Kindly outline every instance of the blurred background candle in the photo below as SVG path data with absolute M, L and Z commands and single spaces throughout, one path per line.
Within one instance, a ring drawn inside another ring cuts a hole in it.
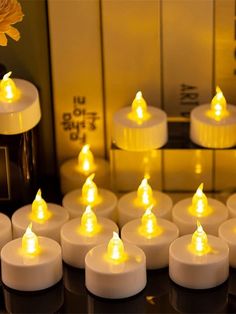
M 71 220 L 65 224 L 63 226 L 61 230 L 61 237 L 62 255 L 64 262 L 74 267 L 81 268 L 85 268 L 85 256 L 89 250 L 98 245 L 103 244 L 108 242 L 112 236 L 113 232 L 118 232 L 118 227 L 113 221 L 106 218 L 101 217 L 97 217 L 90 206 L 88 205 L 85 210 L 81 218 L 79 217 Z
M 210 235 L 207 236 L 199 222 L 197 222 L 197 228 L 193 235 L 185 235 L 173 241 L 174 242 L 170 245 L 169 254 L 169 274 L 171 279 L 176 283 L 181 286 L 192 289 L 206 289 L 215 287 L 227 280 L 229 273 L 229 249 L 227 244 L 220 238 Z
M 195 107 L 191 112 L 190 119 L 190 137 L 192 141 L 198 145 L 205 147 L 212 148 L 225 148 L 232 147 L 236 145 L 236 107 L 232 105 L 227 105 L 225 98 L 222 92 L 218 86 L 216 88 L 216 94 L 212 100 L 210 104 L 206 104 Z
M 0 207 L 3 212 L 9 211 L 14 209 L 18 206 L 29 202 L 36 190 L 38 160 L 36 151 L 37 147 L 37 140 L 35 127 L 39 122 L 41 118 L 41 114 L 38 91 L 32 83 L 21 79 L 11 79 L 11 72 L 4 75 L 0 83 L 0 163 L 1 167 L 0 176 L 1 183 L 0 190 Z
M 4 284 L 10 288 L 22 291 L 33 291 L 45 289 L 54 285 L 62 278 L 62 269 L 61 246 L 55 241 L 45 237 L 39 237 L 31 230 L 32 224 L 30 224 L 27 228 L 22 238 L 18 238 L 7 243 L 3 248 L 1 252 L 1 264 L 2 280 Z
M 236 217 L 236 193 L 235 193 L 231 195 L 230 195 L 227 200 L 226 203 L 226 205 L 229 211 L 229 216 L 232 218 Z
M 120 227 L 124 226 L 128 222 L 134 219 L 142 217 L 146 208 L 153 204 L 152 210 L 154 214 L 158 217 L 166 219 L 171 219 L 171 211 L 173 203 L 171 198 L 166 194 L 159 191 L 153 190 L 149 184 L 147 178 L 144 178 L 136 191 L 130 192 L 122 196 L 118 201 L 118 206 L 117 204 L 118 212 L 118 223 Z
M 70 192 L 63 197 L 62 204 L 68 211 L 71 219 L 82 215 L 84 210 L 85 206 L 90 205 L 94 208 L 93 209 L 97 216 L 100 216 L 112 219 L 112 220 L 116 221 L 117 217 L 116 209 L 117 203 L 117 198 L 115 194 L 109 190 L 97 188 L 97 186 L 93 180 L 95 175 L 96 174 L 91 174 L 86 180 L 83 185 L 81 189 L 77 189 Z
M 12 240 L 12 230 L 11 219 L 10 221 L 9 217 L 2 213 L 0 213 L 0 252 L 2 248 L 7 242 L 8 242 Z
M 172 219 L 179 229 L 180 235 L 192 233 L 195 229 L 196 221 L 199 220 L 203 226 L 205 231 L 210 234 L 218 236 L 218 229 L 221 223 L 225 221 L 228 217 L 228 209 L 224 204 L 217 200 L 211 198 L 207 198 L 203 191 L 203 182 L 198 188 L 196 192 L 192 198 L 187 198 L 182 200 L 178 202 L 173 206 L 172 213 Z
M 121 234 L 122 241 L 132 244 L 136 245 L 141 248 L 144 252 L 146 256 L 146 263 L 147 269 L 156 269 L 166 267 L 168 266 L 169 254 L 169 246 L 178 236 L 179 232 L 177 227 L 171 222 L 167 220 L 159 218 L 157 219 L 154 213 L 153 214 L 150 206 L 145 212 L 141 218 L 133 220 L 129 222 L 122 227 Z
M 77 188 L 81 188 L 85 180 L 90 174 L 94 173 L 96 174 L 95 179 L 96 184 L 101 187 L 106 188 L 110 188 L 110 172 L 109 163 L 105 159 L 99 158 L 94 158 L 94 157 L 90 149 L 90 145 L 86 144 L 82 148 L 77 158 L 70 159 L 66 161 L 61 165 L 60 170 L 60 177 L 61 191 L 63 195 Z
M 13 234 L 13 238 L 17 238 L 23 235 L 26 228 L 28 224 L 32 221 L 35 231 L 38 235 L 48 237 L 53 239 L 58 242 L 60 242 L 60 230 L 63 224 L 69 219 L 69 215 L 66 209 L 56 204 L 52 203 L 46 203 L 41 194 L 41 190 L 39 189 L 36 195 L 35 199 L 32 204 L 26 205 L 20 208 L 13 214 L 12 219 Z
M 88 290 L 95 295 L 104 298 L 115 299 L 126 298 L 134 295 L 143 290 L 146 284 L 146 260 L 144 252 L 136 246 L 127 243 L 123 243 L 118 234 L 114 232 L 112 237 L 108 244 L 99 245 L 90 250 L 85 257 L 85 284 Z
M 227 243 L 229 247 L 229 262 L 230 266 L 236 268 L 236 218 L 233 218 L 226 221 L 221 224 L 218 231 L 219 235 L 219 237 Z
M 142 151 L 161 147 L 165 145 L 167 141 L 167 117 L 164 111 L 157 108 L 151 106 L 147 106 L 146 102 L 143 97 L 141 91 L 138 91 L 131 107 L 126 107 L 119 110 L 114 114 L 113 119 L 112 141 L 120 148 L 130 151 Z

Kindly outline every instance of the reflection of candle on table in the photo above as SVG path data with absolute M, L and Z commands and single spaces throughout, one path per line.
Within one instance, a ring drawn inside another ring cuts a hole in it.
M 85 283 L 88 290 L 95 295 L 106 298 L 116 299 L 129 297 L 134 295 L 143 290 L 146 284 L 146 260 L 144 252 L 139 248 L 133 245 L 126 243 L 124 244 L 115 231 L 112 238 L 107 245 L 99 245 L 89 251 L 86 256 L 85 261 Z
M 38 237 L 32 232 L 30 224 L 22 238 L 18 238 L 7 243 L 3 248 L 1 252 L 1 262 L 2 280 L 5 285 L 13 289 L 24 291 L 33 291 L 45 289 L 57 283 L 62 277 L 62 268 L 61 249 L 59 244 L 54 240 L 44 237 Z
M 110 188 L 110 182 L 109 163 L 105 159 L 99 158 L 94 159 L 93 155 L 88 144 L 85 144 L 82 148 L 79 154 L 78 158 L 69 159 L 62 164 L 60 168 L 60 176 L 61 188 L 62 194 L 64 194 L 75 189 L 80 188 L 83 184 L 86 178 L 93 173 L 96 173 L 95 180 L 96 184 L 104 188 Z
M 12 228 L 10 219 L 5 215 L 1 213 L 0 214 L 0 251 L 5 244 L 11 240 L 12 240 Z
M 97 245 L 107 243 L 111 237 L 114 231 L 118 232 L 118 228 L 116 224 L 112 221 L 106 218 L 100 217 L 97 218 L 95 214 L 91 208 L 91 206 L 87 206 L 81 218 L 76 218 L 71 220 L 64 225 L 61 230 L 61 238 L 62 254 L 64 262 L 74 267 L 83 268 L 85 267 L 84 263 L 85 257 L 88 251 Z
M 21 237 L 30 221 L 34 222 L 34 228 L 35 232 L 39 235 L 48 237 L 53 239 L 58 242 L 60 242 L 60 230 L 62 225 L 69 219 L 69 215 L 66 209 L 56 204 L 50 203 L 47 204 L 41 195 L 41 190 L 39 190 L 36 195 L 35 199 L 31 205 L 27 205 L 22 207 L 15 212 L 12 217 L 13 234 L 13 238 Z
M 114 114 L 113 121 L 113 140 L 117 146 L 123 149 L 130 151 L 140 151 L 152 149 L 162 147 L 167 141 L 167 118 L 165 112 L 157 108 L 149 106 L 148 108 L 146 103 L 142 96 L 142 94 L 139 90 L 132 104 L 132 108 L 130 111 L 130 107 L 123 108 L 118 111 Z
M 211 105 L 207 104 L 195 107 L 191 112 L 190 121 L 190 136 L 192 141 L 197 144 L 204 147 L 215 148 L 224 148 L 231 147 L 236 145 L 236 107 L 232 105 L 227 105 L 226 101 L 222 92 L 219 87 L 216 87 L 216 94 L 212 100 Z
M 169 246 L 178 236 L 179 232 L 177 227 L 170 221 L 159 218 L 157 219 L 151 210 L 150 206 L 143 215 L 141 219 L 136 219 L 131 221 L 124 225 L 121 231 L 121 237 L 123 241 L 136 245 L 141 248 L 144 252 L 146 256 L 146 261 L 147 269 L 153 269 L 162 268 L 168 266 L 169 252 Z
M 221 224 L 218 231 L 219 235 L 220 238 L 222 239 L 228 244 L 229 248 L 229 262 L 230 266 L 236 268 L 236 218 L 233 218 L 226 221 Z
M 194 289 L 206 289 L 218 286 L 228 278 L 229 270 L 229 249 L 226 243 L 219 238 L 211 235 L 207 236 L 199 222 L 197 224 L 197 230 L 191 235 L 186 235 L 177 239 L 170 245 L 169 254 L 169 274 L 171 279 L 176 283 L 184 287 Z
M 144 178 L 139 186 L 137 191 L 131 192 L 124 195 L 118 200 L 118 218 L 119 226 L 121 227 L 128 222 L 135 219 L 142 217 L 146 208 L 151 205 L 153 205 L 152 209 L 154 214 L 158 217 L 167 219 L 171 218 L 172 201 L 170 197 L 166 194 L 158 191 L 153 190 L 149 184 L 147 178 Z
M 192 199 L 190 198 L 185 199 L 178 202 L 173 206 L 172 213 L 172 217 L 173 221 L 179 229 L 181 235 L 192 233 L 195 229 L 196 221 L 199 220 L 208 234 L 218 235 L 218 228 L 222 222 L 226 220 L 228 216 L 228 211 L 225 205 L 219 201 L 211 198 L 207 198 L 203 191 L 203 183 L 198 188 Z
M 94 208 L 93 209 L 97 216 L 100 216 L 112 219 L 112 220 L 116 220 L 116 214 L 117 198 L 114 193 L 108 190 L 104 189 L 98 189 L 94 181 L 93 181 L 95 174 L 91 174 L 86 180 L 84 184 L 81 189 L 77 189 L 70 192 L 65 195 L 62 201 L 63 206 L 67 209 L 70 215 L 70 218 L 74 218 L 82 215 L 85 206 L 90 205 Z

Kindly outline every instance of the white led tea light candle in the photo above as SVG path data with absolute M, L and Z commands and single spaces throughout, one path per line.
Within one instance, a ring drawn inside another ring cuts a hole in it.
M 199 222 L 197 222 L 197 229 L 191 236 L 191 234 L 183 236 L 177 239 L 170 245 L 169 252 L 169 274 L 171 279 L 180 286 L 193 289 L 206 289 L 215 287 L 223 283 L 228 278 L 229 272 L 229 249 L 227 244 L 220 238 L 210 235 L 207 236 Z
M 45 289 L 54 285 L 62 278 L 62 269 L 61 246 L 55 241 L 45 237 L 39 237 L 31 230 L 31 226 L 30 224 L 22 238 L 18 238 L 7 243 L 1 251 L 1 270 L 3 283 L 10 288 L 22 291 L 33 291 Z
M 63 195 L 77 188 L 81 188 L 83 184 L 87 177 L 93 173 L 96 173 L 95 180 L 96 184 L 101 187 L 106 188 L 110 188 L 110 172 L 109 163 L 105 159 L 99 158 L 94 158 L 93 154 L 90 149 L 90 145 L 86 144 L 82 148 L 79 154 L 78 158 L 69 159 L 62 164 L 60 168 L 60 177 L 61 191 Z
M 100 297 L 114 299 L 126 298 L 136 294 L 143 290 L 146 284 L 146 260 L 144 252 L 139 248 L 137 246 L 122 242 L 117 233 L 114 232 L 113 236 L 108 244 L 99 245 L 89 251 L 85 258 L 85 284 L 88 290 L 95 295 Z
M 190 119 L 190 137 L 193 142 L 201 146 L 211 148 L 225 148 L 232 147 L 236 145 L 236 107 L 232 105 L 227 104 L 223 94 L 219 87 L 216 87 L 216 94 L 212 100 L 211 104 L 206 104 L 195 107 L 191 112 Z
M 62 255 L 64 262 L 74 267 L 81 268 L 85 268 L 85 256 L 89 250 L 96 246 L 100 244 L 104 244 L 108 242 L 112 236 L 113 232 L 118 232 L 118 228 L 116 224 L 112 221 L 106 218 L 101 217 L 97 217 L 90 206 L 88 205 L 85 210 L 81 218 L 79 217 L 71 220 L 64 225 L 61 230 L 61 237 Z
M 167 141 L 167 117 L 164 111 L 154 107 L 147 106 L 146 102 L 142 96 L 142 93 L 139 91 L 136 95 L 131 107 L 126 107 L 121 109 L 114 114 L 113 118 L 113 122 L 112 139 L 118 147 L 130 151 L 142 151 L 152 149 L 159 148 L 165 145 Z
M 235 193 L 231 195 L 230 195 L 227 200 L 226 203 L 226 205 L 229 211 L 229 216 L 233 218 L 236 217 L 236 193 Z
M 233 218 L 226 221 L 221 224 L 218 231 L 219 235 L 220 238 L 222 239 L 228 244 L 229 248 L 229 262 L 230 266 L 236 268 L 236 218 Z
M 32 221 L 33 223 L 35 232 L 39 235 L 51 238 L 60 243 L 60 230 L 63 224 L 69 220 L 69 215 L 66 209 L 56 204 L 52 203 L 46 203 L 41 194 L 41 190 L 39 189 L 33 202 L 34 203 L 22 207 L 17 210 L 12 216 L 13 238 L 17 238 L 22 236 L 28 224 Z
M 190 198 L 185 199 L 178 202 L 173 206 L 172 213 L 172 219 L 179 229 L 180 235 L 191 234 L 195 229 L 196 221 L 199 220 L 207 233 L 218 236 L 218 229 L 221 223 L 225 221 L 228 217 L 228 209 L 224 204 L 217 200 L 211 198 L 207 198 L 203 191 L 203 182 L 198 188 L 192 199 Z
M 136 245 L 141 248 L 144 252 L 146 257 L 146 263 L 147 269 L 155 269 L 167 267 L 169 262 L 169 245 L 178 237 L 179 233 L 178 228 L 171 222 L 165 219 L 157 218 L 153 212 L 152 214 L 151 206 L 146 210 L 141 219 L 136 219 L 131 221 L 124 225 L 121 231 L 121 237 L 124 242 Z
M 38 92 L 35 86 L 31 83 L 22 79 L 14 79 L 14 80 L 10 78 L 11 72 L 8 72 L 3 78 L 0 83 L 0 134 L 10 135 L 22 133 L 27 131 L 31 129 L 39 123 L 41 117 L 41 113 Z
M 83 215 L 84 209 L 87 205 L 92 205 L 93 209 L 97 216 L 100 216 L 112 219 L 112 220 L 116 221 L 117 215 L 116 210 L 117 202 L 117 198 L 115 194 L 108 190 L 104 189 L 98 189 L 94 181 L 93 181 L 95 174 L 91 174 L 86 180 L 81 189 L 77 189 L 70 192 L 65 195 L 62 201 L 63 206 L 68 210 L 71 219 Z
M 141 218 L 147 208 L 151 205 L 153 205 L 152 212 L 158 217 L 166 219 L 171 219 L 171 211 L 173 203 L 171 198 L 166 194 L 159 191 L 153 190 L 149 184 L 147 178 L 144 178 L 139 186 L 137 191 L 130 192 L 122 196 L 118 201 L 118 206 L 117 204 L 118 212 L 118 223 L 120 227 L 124 226 L 128 222 L 137 218 Z

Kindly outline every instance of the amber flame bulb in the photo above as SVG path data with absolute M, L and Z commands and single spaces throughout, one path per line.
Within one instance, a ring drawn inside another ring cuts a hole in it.
M 27 228 L 25 233 L 24 234 L 22 238 L 22 249 L 24 253 L 33 255 L 38 252 L 39 248 L 38 238 L 34 232 L 32 232 L 32 222 Z
M 204 213 L 207 212 L 208 206 L 208 201 L 206 196 L 203 192 L 203 183 L 201 183 L 197 190 L 192 199 L 192 208 L 195 213 L 195 215 L 199 217 L 204 216 Z
M 80 171 L 85 174 L 89 173 L 90 172 L 94 171 L 95 168 L 94 157 L 90 149 L 90 145 L 87 144 L 83 146 L 78 156 L 78 165 L 79 171 Z
M 113 231 L 113 236 L 112 238 L 109 242 L 107 248 L 107 253 L 108 257 L 114 261 L 118 262 L 123 260 L 125 255 L 124 246 L 122 241 L 119 237 L 118 233 L 114 232 Z
M 98 198 L 98 190 L 96 185 L 93 181 L 95 174 L 93 173 L 87 178 L 82 188 L 82 198 L 85 204 L 90 205 L 95 203 Z
M 151 206 L 147 208 L 141 219 L 141 228 L 143 235 L 146 235 L 147 237 L 151 235 L 157 234 L 158 228 L 157 220 L 156 217 L 152 211 L 153 206 L 151 204 Z
M 143 205 L 144 206 L 148 206 L 153 203 L 152 190 L 151 186 L 148 183 L 148 179 L 146 178 L 144 178 L 138 188 L 137 195 L 139 203 Z
M 50 211 L 49 212 L 47 204 L 45 201 L 42 197 L 41 194 L 41 189 L 39 189 L 36 195 L 35 199 L 32 204 L 32 219 L 38 222 L 44 222 L 48 220 L 51 216 L 52 215 Z
M 217 85 L 216 90 L 216 94 L 213 98 L 211 102 L 211 107 L 210 114 L 214 120 L 219 121 L 223 118 L 227 116 L 230 113 L 228 113 L 226 100 L 220 88 Z
M 197 221 L 197 230 L 193 233 L 192 238 L 191 244 L 192 250 L 196 255 L 203 255 L 208 253 L 210 248 L 209 248 L 207 235 L 206 234 L 203 229 L 199 221 Z
M 140 91 L 138 92 L 137 92 L 136 96 L 132 103 L 132 113 L 135 121 L 139 123 L 144 121 L 147 110 L 147 106 L 146 102 L 143 97 L 141 91 Z
M 0 83 L 0 92 L 1 100 L 7 102 L 11 103 L 13 101 L 18 99 L 19 97 L 19 92 L 14 82 L 10 77 L 10 76 L 12 73 L 13 72 L 9 72 L 3 76 L 3 78 Z
M 82 216 L 81 221 L 81 226 L 85 232 L 89 234 L 94 232 L 97 226 L 97 218 L 93 210 L 92 210 L 90 205 L 88 205 L 85 210 Z

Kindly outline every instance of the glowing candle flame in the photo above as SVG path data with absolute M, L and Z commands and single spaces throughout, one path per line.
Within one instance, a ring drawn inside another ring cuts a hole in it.
M 97 218 L 95 214 L 91 208 L 92 207 L 88 205 L 85 210 L 81 218 L 81 226 L 84 231 L 89 234 L 95 233 L 94 232 L 97 228 Z
M 216 90 L 216 94 L 213 98 L 211 102 L 211 108 L 209 114 L 211 117 L 217 121 L 219 121 L 223 118 L 229 115 L 229 113 L 227 109 L 227 105 L 226 100 L 220 88 L 217 85 Z
M 141 219 L 141 223 L 140 232 L 142 235 L 148 238 L 150 238 L 159 235 L 161 232 L 161 228 L 158 226 L 156 217 L 154 213 L 152 211 L 153 205 L 151 205 L 151 206 L 147 208 Z
M 192 199 L 191 213 L 195 215 L 195 216 L 200 217 L 208 215 L 210 211 L 211 211 L 209 206 L 208 205 L 208 201 L 206 196 L 203 192 L 203 183 L 201 183 L 197 190 Z
M 98 199 L 98 190 L 96 185 L 93 181 L 95 174 L 93 173 L 87 178 L 82 188 L 82 198 L 85 204 L 90 205 L 94 204 Z
M 90 146 L 87 144 L 83 146 L 79 154 L 78 159 L 78 165 L 79 171 L 83 172 L 81 173 L 87 174 L 90 172 L 94 171 L 95 168 L 94 157 L 90 149 Z
M 107 254 L 109 258 L 116 262 L 120 262 L 124 260 L 125 256 L 124 246 L 122 241 L 119 237 L 118 233 L 114 232 L 113 231 L 113 236 L 111 240 L 109 242 L 107 248 Z
M 13 72 L 9 72 L 3 76 L 3 78 L 0 83 L 0 92 L 1 100 L 4 101 L 11 103 L 13 100 L 17 100 L 19 97 L 19 91 L 16 86 L 14 82 L 10 77 L 10 76 L 12 73 Z
M 134 120 L 138 123 L 142 123 L 144 121 L 148 118 L 147 106 L 146 102 L 143 97 L 141 91 L 140 91 L 138 92 L 137 92 L 136 96 L 132 103 L 132 110 L 131 115 Z
M 33 255 L 39 251 L 39 247 L 38 238 L 34 232 L 32 232 L 32 222 L 27 228 L 25 233 L 24 234 L 22 238 L 22 249 L 24 253 L 28 254 Z
M 208 245 L 208 240 L 207 236 L 202 227 L 199 221 L 197 221 L 197 230 L 193 233 L 192 237 L 191 246 L 190 244 L 191 251 L 195 254 L 200 256 L 203 255 L 207 254 L 210 250 L 209 243 Z
M 39 189 L 36 195 L 35 199 L 32 204 L 32 211 L 31 216 L 32 220 L 36 221 L 37 222 L 42 223 L 48 220 L 52 215 L 52 214 L 48 209 L 47 203 L 45 201 L 42 197 L 41 194 L 41 189 Z
M 152 190 L 151 186 L 148 184 L 148 180 L 149 179 L 145 178 L 141 181 L 141 183 L 138 188 L 137 192 L 137 196 L 139 203 L 145 206 L 147 206 L 153 203 Z

